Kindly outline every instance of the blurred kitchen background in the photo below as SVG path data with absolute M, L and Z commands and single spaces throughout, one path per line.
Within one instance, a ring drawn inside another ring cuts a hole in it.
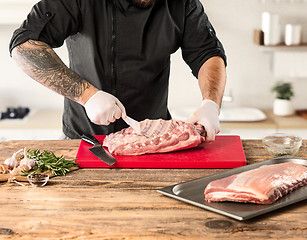
M 295 110 L 307 110 L 307 0 L 201 0 L 208 16 L 225 48 L 228 59 L 227 76 L 227 82 L 222 110 L 231 110 L 238 115 L 222 120 L 222 134 L 236 134 L 244 138 L 261 138 L 265 135 L 276 132 L 290 132 L 307 139 L 307 119 L 296 114 L 289 116 L 275 116 L 272 111 L 275 95 L 271 91 L 272 86 L 279 81 L 291 82 L 295 96 L 291 99 Z M 40 85 L 25 75 L 9 56 L 8 45 L 13 32 L 22 22 L 31 8 L 38 1 L 32 0 L 0 0 L 0 67 L 1 71 L 0 84 L 0 111 L 4 112 L 11 108 L 28 108 L 31 112 L 23 119 L 0 119 L 0 140 L 19 139 L 58 139 L 61 135 L 61 116 L 63 105 L 63 98 Z M 192 76 L 191 71 L 183 61 L 180 50 L 172 56 L 172 64 L 169 94 L 169 107 L 174 118 L 179 119 L 184 119 L 202 102 L 196 79 Z M 261 46 L 255 39 L 255 32 L 262 29 L 264 11 L 278 17 L 280 41 L 276 46 Z M 285 24 L 300 25 L 302 34 L 301 43 L 296 46 L 284 46 L 285 30 Z M 68 63 L 66 49 L 64 45 L 60 49 L 55 49 L 65 63 Z

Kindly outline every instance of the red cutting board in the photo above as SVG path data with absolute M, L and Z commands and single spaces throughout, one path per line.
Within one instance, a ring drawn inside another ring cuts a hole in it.
M 111 168 L 233 168 L 246 165 L 246 160 L 240 137 L 235 135 L 222 135 L 216 136 L 216 140 L 212 143 L 203 146 L 185 150 L 167 153 L 152 154 L 148 154 L 137 156 L 132 156 L 114 155 L 116 162 Z M 106 164 L 99 159 L 88 150 L 92 146 L 82 140 L 81 141 L 76 158 L 80 168 L 110 168 L 110 166 Z M 95 137 L 102 143 L 106 135 L 96 135 Z

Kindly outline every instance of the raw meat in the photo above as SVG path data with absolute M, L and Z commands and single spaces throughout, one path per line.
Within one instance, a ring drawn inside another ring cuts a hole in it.
M 203 141 L 205 141 L 205 132 L 202 126 L 198 126 L 180 121 L 170 120 L 164 120 L 160 119 L 156 120 L 151 120 L 147 119 L 141 122 L 140 121 L 141 133 L 143 135 L 139 135 L 130 127 L 115 133 L 108 135 L 103 142 L 103 146 L 108 147 L 109 152 L 118 155 L 140 155 L 150 153 L 159 153 L 175 151 L 196 147 Z
M 210 182 L 205 189 L 205 200 L 209 202 L 233 201 L 236 202 L 248 202 L 260 204 L 272 204 L 278 199 L 284 196 L 290 192 L 302 186 L 307 185 L 307 167 L 298 164 L 287 162 L 289 163 L 285 163 L 270 165 L 265 165 L 255 169 L 237 174 Z

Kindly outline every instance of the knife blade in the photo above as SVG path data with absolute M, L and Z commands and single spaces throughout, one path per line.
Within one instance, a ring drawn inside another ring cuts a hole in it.
M 93 154 L 105 163 L 111 166 L 116 162 L 116 160 L 110 153 L 105 150 L 97 139 L 93 136 L 88 136 L 83 134 L 81 138 L 84 141 L 88 143 L 93 145 L 93 147 L 89 149 Z
M 141 131 L 140 124 L 139 122 L 127 116 L 125 119 L 123 119 L 126 123 L 134 129 L 138 135 L 141 135 Z

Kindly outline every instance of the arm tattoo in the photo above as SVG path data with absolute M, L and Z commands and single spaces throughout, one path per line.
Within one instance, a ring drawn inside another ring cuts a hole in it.
M 77 74 L 67 67 L 49 45 L 38 41 L 29 40 L 26 42 L 16 47 L 16 54 L 13 55 L 13 57 L 25 72 L 31 77 L 38 82 L 42 84 L 52 90 L 66 97 L 76 101 L 81 97 L 85 90 L 90 87 L 90 83 L 83 79 Z

